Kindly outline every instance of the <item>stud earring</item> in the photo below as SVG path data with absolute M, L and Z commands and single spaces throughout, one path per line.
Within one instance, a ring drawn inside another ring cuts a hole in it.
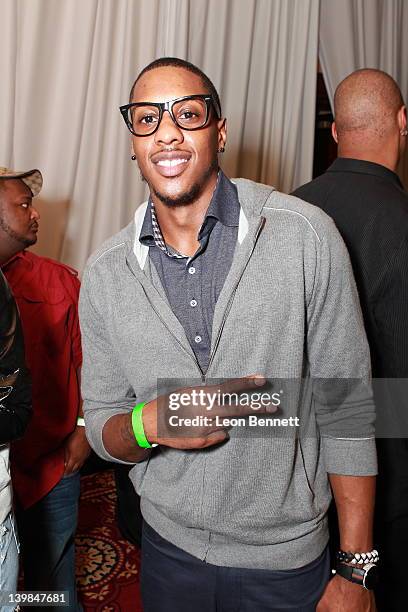
M 407 136 L 408 134 L 408 130 L 406 129 L 404 129 L 400 131 L 401 136 Z
M 136 156 L 134 154 L 131 156 L 131 160 L 134 160 L 132 161 L 136 160 Z
M 224 147 L 220 147 L 218 150 L 218 153 L 224 153 L 225 149 Z

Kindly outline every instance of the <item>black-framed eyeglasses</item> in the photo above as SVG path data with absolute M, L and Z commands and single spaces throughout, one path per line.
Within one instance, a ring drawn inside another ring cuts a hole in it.
M 205 127 L 209 119 L 211 107 L 214 109 L 217 119 L 220 119 L 221 112 L 212 95 L 208 94 L 199 94 L 195 95 L 187 96 L 159 103 L 153 102 L 138 102 L 120 106 L 120 111 L 128 128 L 133 135 L 138 136 L 149 136 L 156 132 L 161 122 L 164 111 L 168 111 L 174 123 L 180 128 L 184 130 L 196 130 Z

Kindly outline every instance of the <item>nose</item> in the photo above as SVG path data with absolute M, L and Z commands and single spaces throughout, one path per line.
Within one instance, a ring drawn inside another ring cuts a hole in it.
M 183 132 L 176 124 L 168 111 L 164 110 L 160 124 L 157 130 L 154 135 L 156 144 L 167 144 L 179 143 L 184 140 Z
M 40 218 L 40 215 L 38 211 L 35 207 L 32 207 L 31 210 L 31 218 L 37 220 L 37 222 Z

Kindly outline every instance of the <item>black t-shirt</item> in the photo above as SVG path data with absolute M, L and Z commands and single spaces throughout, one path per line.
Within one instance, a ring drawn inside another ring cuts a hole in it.
M 25 363 L 24 346 L 22 331 L 17 307 L 6 280 L 0 271 L 0 445 L 22 437 L 31 415 L 31 380 Z

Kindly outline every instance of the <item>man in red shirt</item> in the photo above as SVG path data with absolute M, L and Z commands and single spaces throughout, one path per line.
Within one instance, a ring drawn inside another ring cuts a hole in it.
M 25 250 L 37 241 L 39 213 L 32 205 L 32 199 L 42 188 L 42 175 L 37 169 L 20 174 L 0 167 L 0 263 L 19 307 L 26 346 L 27 362 L 32 374 L 33 392 L 33 416 L 23 439 L 14 443 L 12 449 L 12 478 L 18 504 L 17 519 L 22 544 L 25 586 L 26 590 L 69 590 L 70 610 L 81 610 L 76 594 L 74 537 L 76 528 L 80 482 L 79 470 L 90 452 L 82 420 L 80 391 L 81 343 L 77 311 L 77 304 L 80 284 L 75 270 L 55 261 L 36 255 Z

